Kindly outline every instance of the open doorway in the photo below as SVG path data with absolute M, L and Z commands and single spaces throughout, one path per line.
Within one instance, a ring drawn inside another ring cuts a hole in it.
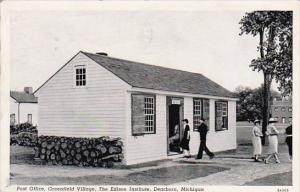
M 182 129 L 183 109 L 183 99 L 181 98 L 168 98 L 167 106 L 168 118 L 167 122 L 168 128 L 167 133 L 168 131 L 168 155 L 175 155 L 180 153 L 180 148 L 179 146 L 182 135 Z

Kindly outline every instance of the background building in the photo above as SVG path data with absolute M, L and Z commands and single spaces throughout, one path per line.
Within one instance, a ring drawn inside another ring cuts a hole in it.
M 38 117 L 38 102 L 37 98 L 33 95 L 32 91 L 32 87 L 24 87 L 24 92 L 16 91 L 10 91 L 10 124 L 13 125 L 27 122 L 33 124 L 33 125 L 37 125 Z
M 291 122 L 292 122 L 292 97 L 284 97 L 286 98 L 278 99 L 274 98 L 273 102 L 271 106 L 271 113 L 272 117 L 276 119 L 278 122 L 279 123 L 287 124 Z

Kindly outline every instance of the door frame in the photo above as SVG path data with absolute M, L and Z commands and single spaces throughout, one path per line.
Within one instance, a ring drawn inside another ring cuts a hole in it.
M 184 119 L 184 97 L 172 96 L 166 96 L 166 128 L 167 136 L 166 140 L 167 150 L 167 154 L 168 156 L 170 152 L 169 145 L 169 106 L 172 105 L 172 101 L 176 102 L 180 101 L 180 104 L 176 104 L 176 105 L 180 105 L 179 108 L 179 119 L 180 125 L 179 123 L 180 135 L 180 140 L 182 139 L 183 133 L 183 124 L 182 120 Z

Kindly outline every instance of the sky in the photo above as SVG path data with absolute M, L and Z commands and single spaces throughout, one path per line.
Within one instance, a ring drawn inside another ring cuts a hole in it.
M 249 68 L 250 61 L 258 57 L 257 47 L 259 38 L 248 35 L 240 36 L 239 21 L 245 13 L 244 11 L 163 11 L 156 10 L 150 11 L 126 11 L 12 11 L 10 19 L 10 82 L 11 90 L 23 90 L 23 86 L 31 86 L 35 90 L 80 50 L 93 53 L 100 52 L 106 52 L 110 56 L 150 64 L 183 70 L 202 74 L 231 91 L 235 90 L 237 86 L 247 86 L 253 88 L 260 86 L 263 81 L 263 75 Z

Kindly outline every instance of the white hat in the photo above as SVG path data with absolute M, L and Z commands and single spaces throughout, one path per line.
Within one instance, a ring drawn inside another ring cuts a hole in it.
M 255 121 L 254 119 L 254 123 L 258 123 L 256 122 L 260 123 L 260 120 L 256 119 Z
M 269 121 L 269 123 L 273 123 L 278 121 L 273 118 L 270 118 Z

